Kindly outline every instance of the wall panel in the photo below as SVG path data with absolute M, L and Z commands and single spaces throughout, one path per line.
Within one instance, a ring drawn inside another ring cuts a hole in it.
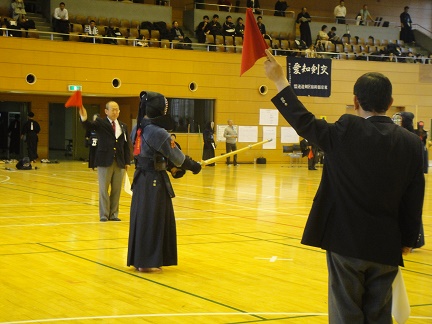
M 22 39 L 2 38 L 0 42 L 0 50 L 8 55 L 0 55 L 0 100 L 7 100 L 30 101 L 43 129 L 40 144 L 41 159 L 48 153 L 48 126 L 47 122 L 49 102 L 65 102 L 70 94 L 67 90 L 67 84 L 83 85 L 84 105 L 99 104 L 103 107 L 108 100 L 115 99 L 121 106 L 121 119 L 131 126 L 131 120 L 136 117 L 139 93 L 143 90 L 151 90 L 164 93 L 167 97 L 216 99 L 216 124 L 226 124 L 226 119 L 233 119 L 236 125 L 257 125 L 259 121 L 259 108 L 274 108 L 269 100 L 276 94 L 275 86 L 263 76 L 263 58 L 240 78 L 241 55 L 200 51 L 169 50 L 152 48 L 133 48 L 128 46 L 44 41 Z M 366 72 L 377 71 L 385 73 L 394 84 L 395 106 L 406 106 L 408 110 L 416 110 L 423 120 L 432 119 L 432 84 L 419 82 L 419 70 L 422 65 L 412 64 L 332 60 L 332 95 L 328 98 L 300 97 L 306 106 L 318 116 L 326 116 L 328 121 L 333 122 L 341 115 L 347 112 L 346 106 L 353 103 L 352 87 L 357 77 Z M 287 122 L 279 118 L 279 125 L 277 129 L 277 150 L 254 149 L 238 160 L 252 162 L 254 158 L 264 154 L 268 162 L 279 162 L 288 160 L 282 154 L 282 146 L 280 142 L 280 126 L 287 126 Z M 187 141 L 190 154 L 195 158 L 200 158 L 202 142 L 201 135 L 197 134 L 183 135 L 179 133 L 179 139 L 182 145 Z M 30 72 L 36 74 L 37 82 L 31 86 L 25 82 L 25 76 Z M 114 88 L 111 83 L 113 78 L 119 78 L 122 85 L 118 88 Z M 193 81 L 197 83 L 198 89 L 194 92 L 189 91 L 188 84 Z M 269 92 L 262 96 L 257 89 L 262 85 L 266 85 Z M 219 156 L 224 150 L 224 144 L 220 143 L 216 152 Z M 279 57 L 280 63 L 286 67 L 286 58 Z M 239 149 L 249 144 L 239 143 Z M 259 126 L 260 141 L 263 127 Z M 34 60 L 27 57 L 38 58 Z

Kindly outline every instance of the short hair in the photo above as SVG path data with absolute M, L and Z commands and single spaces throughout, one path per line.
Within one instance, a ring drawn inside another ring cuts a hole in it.
M 258 19 L 262 19 L 262 16 L 258 16 L 257 19 L 258 21 Z
M 358 78 L 354 86 L 354 95 L 357 96 L 358 101 L 363 110 L 373 112 L 379 113 L 383 113 L 387 111 L 391 103 L 392 99 L 392 85 L 390 81 L 387 77 L 380 73 L 375 72 L 371 72 L 365 74 Z
M 227 17 L 226 15 L 226 19 L 231 18 L 233 17 L 229 15 Z
M 171 136 L 174 136 L 176 139 L 176 134 L 172 133 Z
M 323 25 L 321 28 L 321 32 L 322 31 L 327 28 L 327 25 Z
M 240 20 L 244 20 L 243 19 L 242 17 L 238 17 L 237 20 L 237 24 Z
M 213 15 L 213 20 L 214 18 L 218 18 L 220 17 L 216 14 Z
M 203 18 L 203 19 L 207 19 L 205 18 L 209 19 L 209 16 L 208 15 L 204 15 Z
M 64 2 L 60 2 L 59 7 L 61 5 L 65 5 L 65 3 Z
M 95 23 L 96 23 L 95 20 L 91 19 L 93 20 L 90 20 L 90 23 L 94 22 Z
M 409 9 L 409 6 L 406 6 L 405 5 L 404 10 Z
M 33 112 L 29 112 L 27 115 L 28 117 L 33 118 L 35 114 Z
M 178 24 L 178 21 L 173 21 L 172 24 L 173 25 L 177 22 Z
M 337 30 L 336 27 L 333 26 L 331 29 L 332 31 L 336 31 Z

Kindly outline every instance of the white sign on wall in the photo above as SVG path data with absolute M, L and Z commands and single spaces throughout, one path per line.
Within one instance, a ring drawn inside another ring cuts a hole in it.
M 272 139 L 272 141 L 268 142 L 263 144 L 263 149 L 276 149 L 276 127 L 272 126 L 264 126 L 263 129 L 263 140 L 267 140 Z

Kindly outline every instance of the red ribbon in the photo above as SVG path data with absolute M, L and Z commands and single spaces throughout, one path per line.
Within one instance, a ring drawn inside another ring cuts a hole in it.
M 139 155 L 141 151 L 141 136 L 142 130 L 140 127 L 137 131 L 136 136 L 134 147 L 134 151 L 133 152 L 134 156 L 137 155 Z

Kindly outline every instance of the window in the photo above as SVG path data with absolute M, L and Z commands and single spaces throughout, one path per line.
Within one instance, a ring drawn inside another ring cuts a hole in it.
M 175 124 L 173 132 L 180 133 L 202 133 L 204 127 L 207 122 L 214 121 L 214 110 L 215 100 L 211 99 L 184 99 L 172 98 L 168 99 L 169 107 L 169 112 Z

